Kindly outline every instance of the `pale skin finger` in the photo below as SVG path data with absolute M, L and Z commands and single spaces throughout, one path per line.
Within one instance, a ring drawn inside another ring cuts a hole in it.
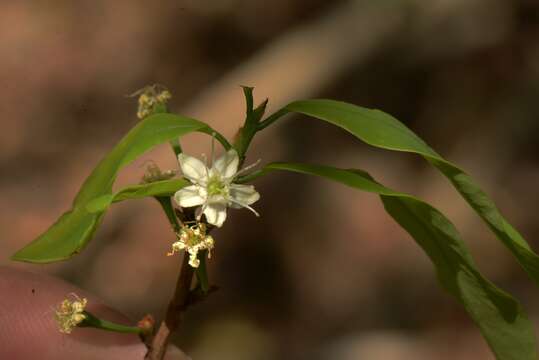
M 134 334 L 120 334 L 89 328 L 77 328 L 69 335 L 60 333 L 54 318 L 54 308 L 71 293 L 88 298 L 87 310 L 100 317 L 125 324 L 131 324 L 126 318 L 117 312 L 109 308 L 89 294 L 59 279 L 50 276 L 21 271 L 6 267 L 0 267 L 0 359 L 38 359 L 43 360 L 84 359 L 143 359 L 147 349 Z

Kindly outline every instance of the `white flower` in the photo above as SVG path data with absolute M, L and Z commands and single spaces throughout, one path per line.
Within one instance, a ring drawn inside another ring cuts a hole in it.
M 181 153 L 178 157 L 183 176 L 193 184 L 179 190 L 173 197 L 180 207 L 188 207 L 201 206 L 197 216 L 205 215 L 208 223 L 216 226 L 221 227 L 225 220 L 227 207 L 238 208 L 246 207 L 258 216 L 258 214 L 250 205 L 259 200 L 260 196 L 252 185 L 234 184 L 233 180 L 241 173 L 250 167 L 244 169 L 238 172 L 239 158 L 236 150 L 231 149 L 221 157 L 214 161 L 210 169 L 203 162 L 196 158 Z
M 87 317 L 84 313 L 84 309 L 88 303 L 86 298 L 79 299 L 74 293 L 73 295 L 77 300 L 71 301 L 68 299 L 63 300 L 59 307 L 55 311 L 55 317 L 60 329 L 58 330 L 61 332 L 67 334 L 71 333 L 72 329 L 82 322 Z
M 194 268 L 198 268 L 200 261 L 198 258 L 198 252 L 202 250 L 208 250 L 208 258 L 211 258 L 211 251 L 214 246 L 214 240 L 210 235 L 206 235 L 206 226 L 202 223 L 197 223 L 196 225 L 188 227 L 189 226 L 183 226 L 178 234 L 177 233 L 178 240 L 172 244 L 172 251 L 166 255 L 170 256 L 175 253 L 185 249 L 189 254 L 189 264 Z

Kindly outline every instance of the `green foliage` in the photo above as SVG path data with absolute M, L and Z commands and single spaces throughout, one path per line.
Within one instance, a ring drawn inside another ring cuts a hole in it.
M 234 146 L 238 153 L 241 164 L 245 159 L 245 155 L 253 137 L 254 137 L 258 130 L 259 123 L 265 112 L 268 101 L 267 99 L 254 109 L 253 100 L 253 88 L 244 86 L 243 89 L 246 105 L 246 110 L 245 123 L 238 133 L 234 143 Z
M 449 179 L 453 185 L 495 234 L 511 252 L 523 268 L 535 282 L 539 285 L 539 256 L 531 250 L 530 246 L 516 230 L 507 222 L 487 195 L 476 184 L 471 177 L 458 167 L 440 156 L 415 134 L 396 119 L 382 111 L 363 108 L 351 104 L 330 100 L 308 100 L 293 102 L 285 107 L 286 111 L 305 114 L 331 123 L 344 129 L 366 143 L 376 147 L 399 151 L 416 153 L 423 157 Z
M 113 203 L 122 201 L 147 197 L 171 197 L 175 192 L 189 184 L 189 182 L 184 179 L 172 179 L 170 180 L 163 180 L 154 182 L 128 186 L 113 194 L 109 194 L 101 196 L 89 201 L 86 206 L 86 210 L 91 213 L 98 213 L 106 211 L 109 206 Z
M 195 131 L 211 134 L 217 133 L 205 123 L 182 116 L 160 113 L 146 118 L 138 123 L 97 166 L 83 184 L 75 199 L 71 210 L 65 213 L 46 231 L 36 239 L 13 255 L 13 260 L 41 263 L 45 263 L 68 259 L 73 255 L 81 251 L 91 238 L 102 220 L 104 211 L 97 211 L 100 205 L 105 211 L 107 201 L 115 201 L 112 192 L 112 187 L 118 173 L 122 168 L 153 147 L 157 145 Z M 136 194 L 136 189 L 125 193 L 120 192 L 119 197 Z M 226 149 L 230 147 L 226 140 L 222 142 Z M 219 135 L 217 139 L 225 139 Z M 90 207 L 91 213 L 87 208 L 90 203 Z
M 374 181 L 368 173 L 360 170 L 345 170 L 325 166 L 290 163 L 274 163 L 266 166 L 263 171 L 283 170 L 322 177 L 358 189 L 379 195 L 387 212 L 410 234 L 429 257 L 434 265 L 441 285 L 461 303 L 479 328 L 498 359 L 509 360 L 537 360 L 534 332 L 532 324 L 518 302 L 509 295 L 484 278 L 476 268 L 471 256 L 455 227 L 441 212 L 428 204 L 410 195 L 394 191 Z
M 366 172 L 359 170 L 346 170 L 323 166 L 288 163 L 274 163 L 237 180 L 245 183 L 274 170 L 283 170 L 318 176 L 379 195 L 388 214 L 409 233 L 434 264 L 440 284 L 460 302 L 480 329 L 497 358 L 503 360 L 537 360 L 536 343 L 532 325 L 518 302 L 483 277 L 477 269 L 470 254 L 453 224 L 439 211 L 428 204 L 410 195 L 397 192 L 378 183 Z M 13 256 L 14 260 L 42 263 L 64 260 L 81 251 L 92 237 L 109 206 L 114 202 L 145 197 L 154 197 L 160 202 L 174 230 L 178 231 L 180 226 L 169 197 L 189 182 L 183 179 L 165 180 L 129 186 L 115 193 L 111 190 L 118 173 L 123 167 L 156 145 L 169 141 L 177 155 L 182 150 L 177 138 L 194 131 L 202 132 L 215 137 L 228 150 L 231 146 L 224 137 L 200 121 L 166 113 L 159 113 L 147 117 L 136 125 L 98 165 L 84 183 L 75 199 L 71 210 L 65 213 L 45 232 Z M 403 124 L 386 113 L 332 100 L 310 100 L 293 102 L 262 121 L 267 100 L 254 109 L 252 88 L 244 87 L 246 103 L 246 119 L 236 138 L 234 145 L 242 163 L 254 135 L 288 113 L 295 112 L 321 119 L 344 129 L 359 139 L 375 147 L 418 154 L 446 176 L 463 197 L 511 252 L 534 281 L 539 285 L 539 257 L 522 237 L 502 216 L 492 201 L 463 170 L 443 158 Z M 200 267 L 197 271 L 200 289 L 205 293 L 209 288 L 203 253 Z

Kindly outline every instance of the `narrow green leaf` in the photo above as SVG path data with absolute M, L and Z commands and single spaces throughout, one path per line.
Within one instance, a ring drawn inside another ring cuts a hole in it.
M 428 256 L 436 268 L 438 278 L 441 285 L 459 301 L 479 328 L 498 360 L 537 360 L 537 355 L 533 326 L 519 303 L 509 295 L 484 278 L 476 268 L 471 256 L 455 227 L 442 213 L 430 205 L 410 195 L 394 191 L 374 181 L 370 175 L 360 170 L 343 170 L 325 166 L 290 163 L 273 163 L 265 167 L 266 172 L 273 170 L 283 170 L 322 177 L 364 191 L 379 194 L 386 210 L 415 240 Z
M 366 143 L 376 147 L 399 151 L 416 153 L 423 157 L 449 179 L 456 189 L 485 222 L 495 234 L 512 253 L 519 263 L 533 280 L 539 285 L 539 256 L 531 250 L 529 245 L 518 232 L 502 216 L 491 199 L 479 187 L 468 174 L 452 163 L 444 159 L 408 128 L 392 116 L 381 111 L 359 107 L 351 104 L 330 100 L 308 100 L 294 102 L 288 105 L 269 118 L 269 124 L 287 112 L 296 112 L 311 116 L 331 123 L 344 129 Z
M 167 197 L 171 196 L 180 189 L 188 185 L 190 183 L 183 179 L 171 179 L 169 180 L 165 180 L 129 186 L 122 189 L 114 194 L 103 195 L 88 202 L 86 206 L 86 210 L 91 213 L 104 212 L 113 203 L 125 200 L 135 199 L 147 197 Z
M 196 131 L 210 134 L 217 133 L 203 122 L 182 116 L 165 113 L 160 113 L 148 117 L 138 123 L 112 150 L 97 166 L 83 184 L 74 201 L 72 209 L 62 215 L 60 219 L 36 239 L 13 255 L 12 260 L 41 263 L 45 263 L 64 260 L 81 251 L 92 237 L 103 216 L 103 212 L 88 212 L 87 204 L 97 198 L 102 198 L 94 204 L 96 208 L 102 207 L 106 208 L 107 201 L 113 201 L 112 187 L 118 173 L 122 168 L 153 147 L 157 145 Z M 135 196 L 132 191 L 118 196 Z M 224 140 L 223 144 L 227 150 L 231 146 Z M 217 139 L 225 139 L 221 135 Z
M 114 182 L 119 171 L 125 166 L 155 146 L 195 131 L 211 134 L 217 131 L 212 129 L 206 124 L 197 120 L 177 115 L 166 113 L 160 113 L 148 117 L 138 123 L 114 148 L 98 165 L 86 180 L 74 201 L 75 206 L 86 202 L 100 195 L 110 193 Z

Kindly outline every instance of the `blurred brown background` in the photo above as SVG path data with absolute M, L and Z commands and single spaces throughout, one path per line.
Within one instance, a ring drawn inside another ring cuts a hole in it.
M 156 202 L 151 199 L 114 205 L 88 249 L 71 261 L 49 265 L 13 264 L 7 257 L 46 229 L 68 207 L 82 182 L 103 155 L 136 123 L 136 101 L 124 96 L 150 83 L 164 83 L 173 93 L 172 108 L 179 113 L 201 119 L 231 138 L 242 122 L 244 108 L 240 85 L 254 86 L 257 102 L 270 97 L 270 112 L 293 100 L 312 97 L 333 98 L 385 110 L 403 121 L 437 150 L 470 172 L 529 241 L 538 250 L 539 116 L 539 2 L 532 0 L 376 0 L 324 1 L 320 0 L 127 1 L 17 1 L 0 3 L 0 115 L 2 127 L 0 134 L 0 263 L 54 274 L 87 289 L 135 319 L 150 311 L 160 317 L 172 292 L 180 257 L 165 257 L 174 238 Z M 225 227 L 214 234 L 218 245 L 209 264 L 211 281 L 222 289 L 190 312 L 177 343 L 196 359 L 493 359 L 479 333 L 458 305 L 437 286 L 432 267 L 418 247 L 384 212 L 376 197 L 316 179 L 286 174 L 274 174 L 255 183 L 263 197 L 255 206 L 263 216 L 257 218 L 247 211 L 232 211 Z M 337 128 L 302 117 L 279 121 L 253 141 L 250 161 L 305 161 L 366 169 L 386 185 L 418 195 L 443 211 L 456 223 L 486 276 L 517 297 L 539 325 L 539 293 L 513 259 L 443 178 L 417 157 L 369 148 Z M 145 160 L 152 159 L 165 169 L 177 167 L 169 147 L 161 146 L 123 171 L 116 185 L 139 182 Z M 209 152 L 209 138 L 195 134 L 183 140 L 184 149 L 193 156 Z

